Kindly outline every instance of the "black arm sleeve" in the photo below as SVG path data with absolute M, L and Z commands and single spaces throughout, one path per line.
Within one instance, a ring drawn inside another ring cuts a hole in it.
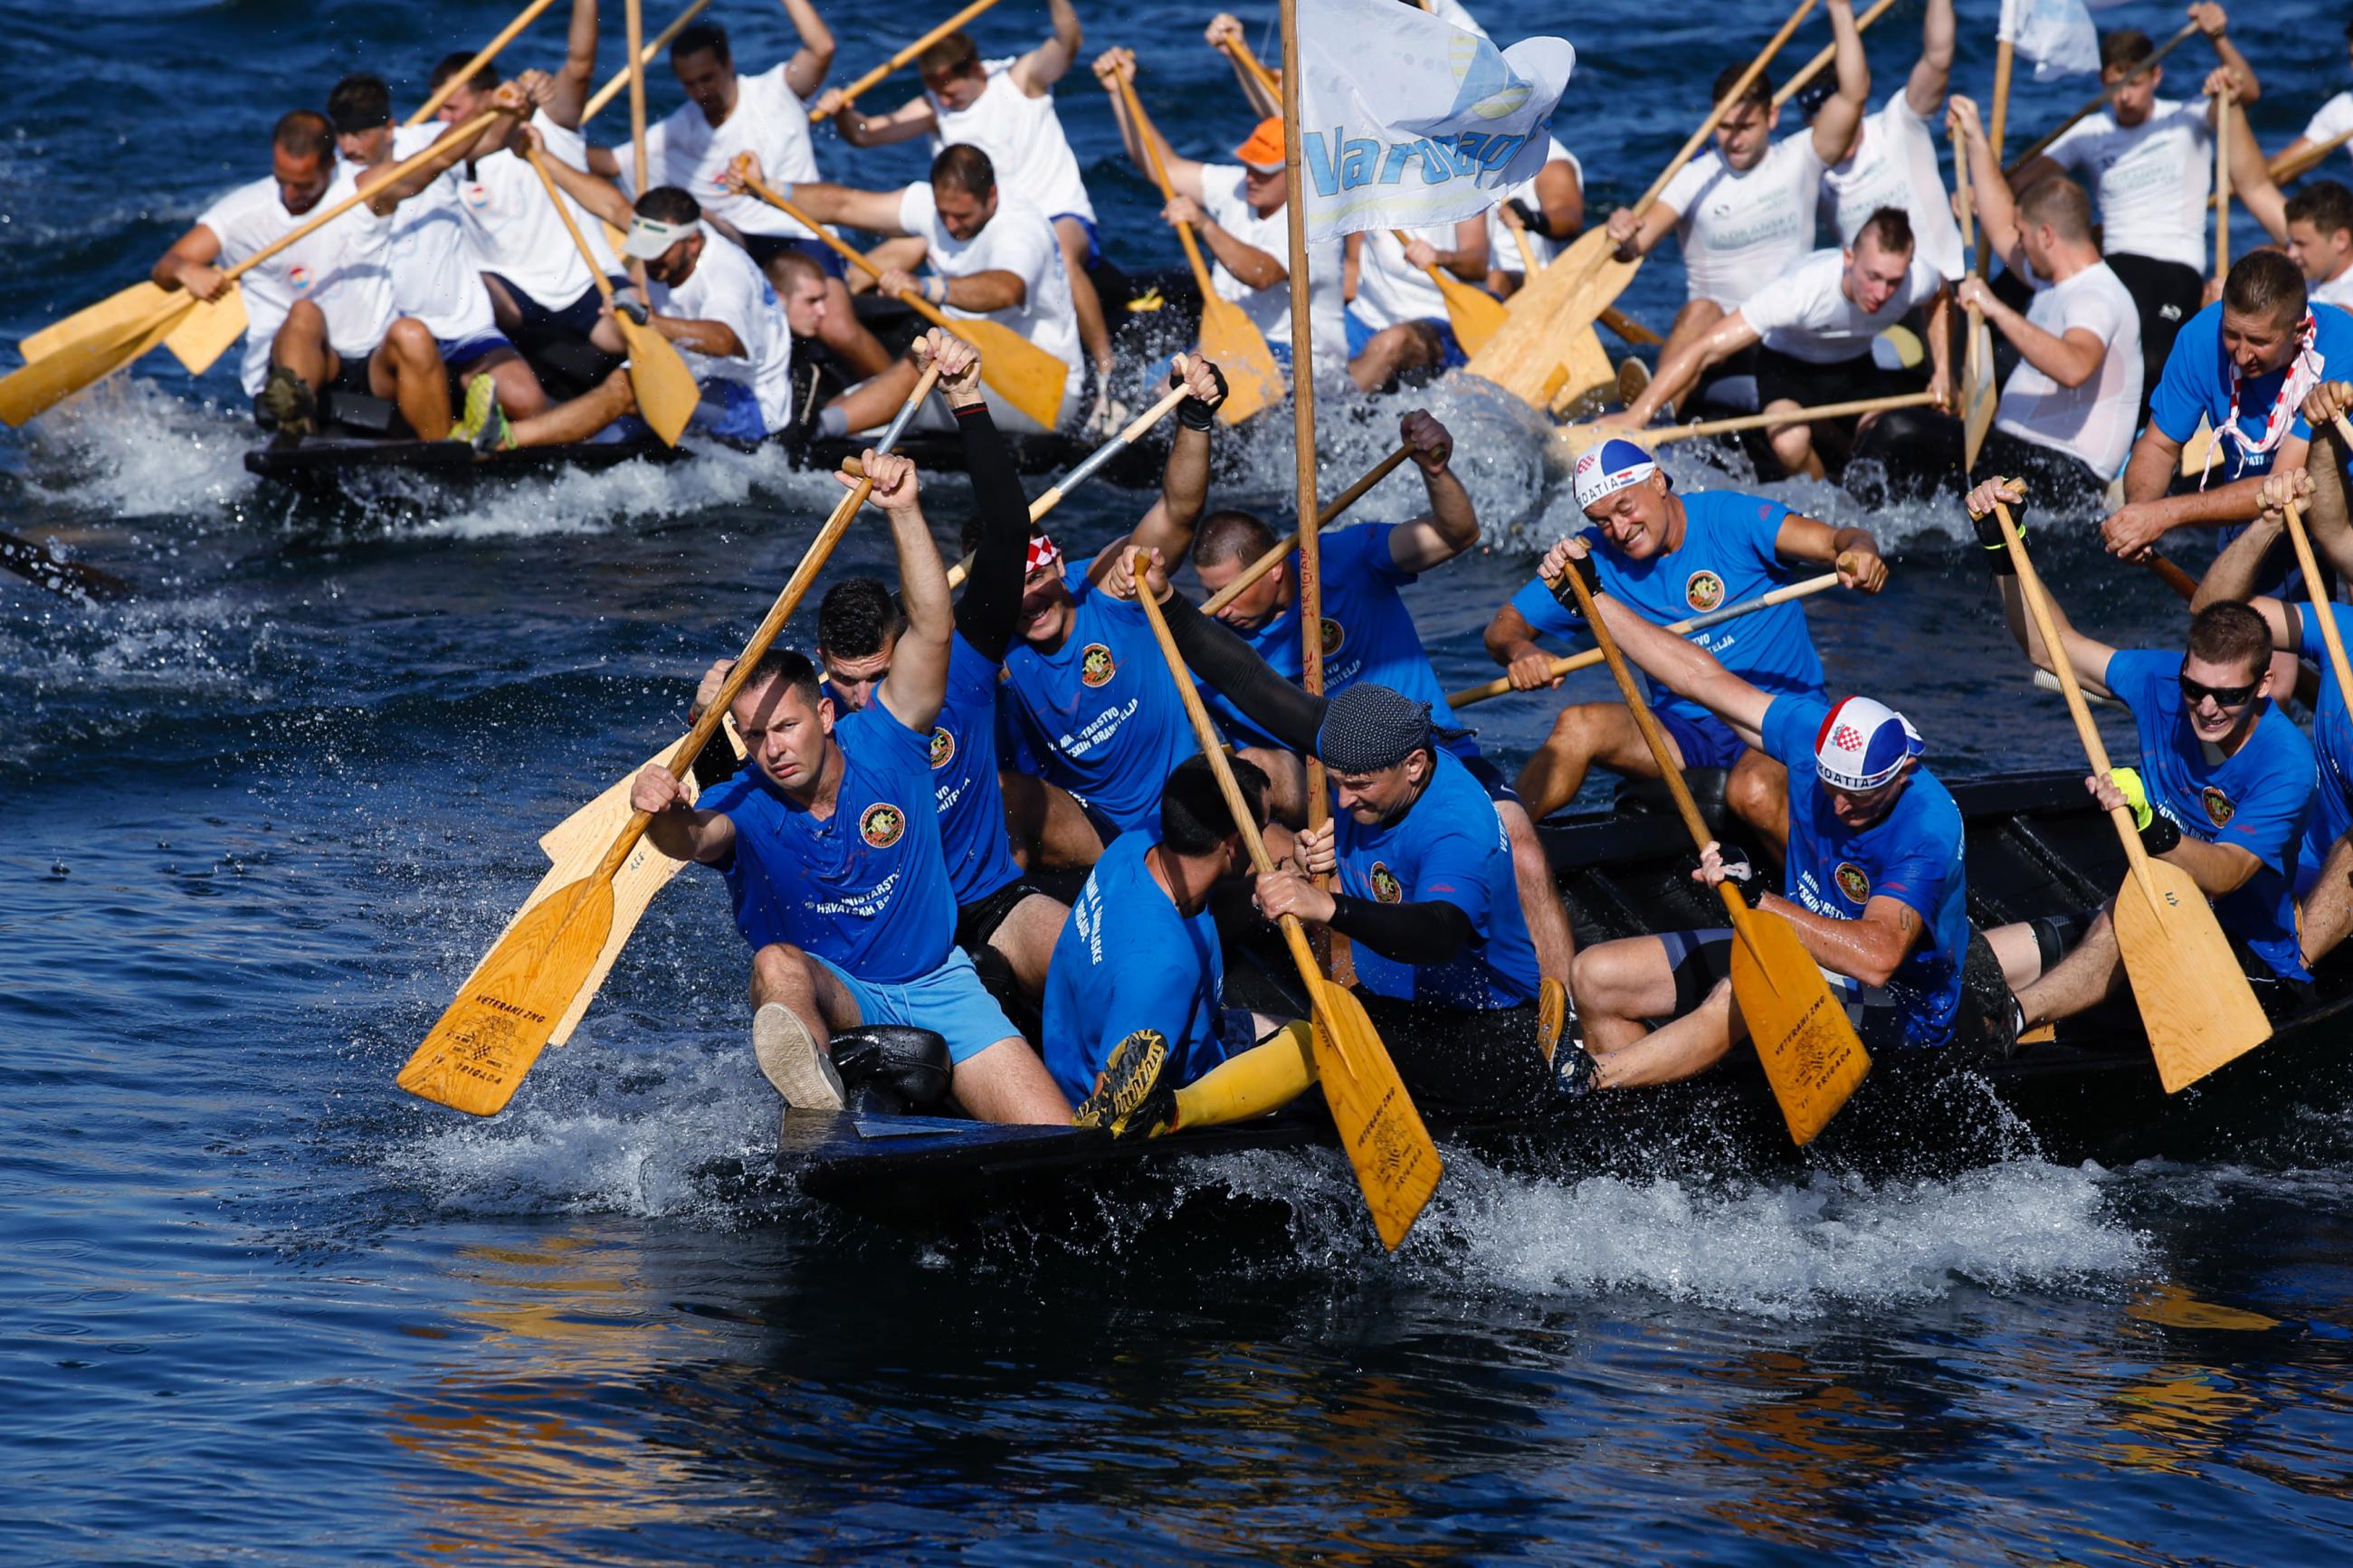
M 1475 936 L 1469 916 L 1458 906 L 1444 900 L 1390 904 L 1352 896 L 1335 894 L 1335 910 L 1330 929 L 1392 961 L 1420 965 L 1438 965 L 1451 962 Z
M 1302 755 L 1312 754 L 1327 706 L 1326 698 L 1311 695 L 1276 673 L 1240 637 L 1178 595 L 1173 595 L 1162 607 L 1174 641 L 1197 676 L 1222 694 L 1263 731 Z
M 1020 484 L 1009 444 L 997 428 L 985 404 L 955 408 L 956 424 L 978 513 L 980 531 L 973 565 L 955 611 L 955 628 L 975 649 L 993 663 L 1002 664 L 1017 625 L 1026 580 L 1029 526 L 1028 500 Z

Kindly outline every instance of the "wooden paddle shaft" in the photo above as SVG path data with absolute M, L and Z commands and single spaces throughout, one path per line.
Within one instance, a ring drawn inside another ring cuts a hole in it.
M 1800 600 L 1840 585 L 1840 574 L 1834 571 L 1769 591 L 1752 599 L 1668 625 L 1662 629 L 1682 636 L 1783 604 Z M 1458 709 L 1502 696 L 1514 689 L 1507 675 L 1448 697 L 1449 707 Z M 1550 669 L 1552 678 L 1558 679 L 1604 661 L 1599 647 L 1553 660 Z
M 2338 625 L 2324 585 L 2325 582 L 2313 552 L 2298 502 L 2290 500 L 2284 509 L 2288 532 L 2317 618 L 2340 694 L 2353 694 L 2353 666 L 2348 664 Z
M 1219 47 L 1231 59 L 1241 65 L 1266 91 L 1272 95 L 1280 95 L 1280 83 L 1241 39 L 1222 39 Z
M 56 559 L 46 548 L 13 533 L 0 530 L 0 567 L 61 595 L 79 595 L 93 600 L 111 600 L 130 597 L 136 592 L 131 584 L 117 575 L 84 563 Z
M 1652 330 L 1620 311 L 1613 306 L 1605 306 L 1597 312 L 1595 318 L 1628 343 L 1663 346 L 1665 339 Z
M 526 150 L 526 155 L 607 306 L 610 308 L 615 300 L 615 291 L 597 262 L 553 176 L 544 165 L 543 155 L 537 148 Z
M 1656 445 L 1751 429 L 1925 405 L 1936 401 L 1933 393 L 1921 392 L 1820 405 L 1776 414 L 1747 415 L 1626 434 Z M 1569 427 L 1559 434 L 1567 435 L 1569 428 L 1588 435 L 1599 434 L 1588 427 Z
M 752 194 L 795 218 L 839 256 L 879 281 L 881 273 L 866 256 L 839 239 L 803 210 L 759 181 L 746 177 L 744 184 Z M 953 332 L 955 329 L 944 313 L 918 294 L 902 289 L 894 296 L 934 325 Z
M 1799 91 L 1818 74 L 1831 64 L 1835 58 L 1836 45 L 1823 47 L 1814 57 L 1775 92 L 1772 100 L 1774 108 L 1779 109 Z M 1855 19 L 1858 33 L 1866 30 L 1894 4 L 1894 0 L 1879 0 Z
M 1957 217 L 1965 250 L 1975 248 L 1975 236 L 1973 190 L 1967 153 L 1966 139 L 1956 126 L 1949 133 L 1954 160 Z M 1981 271 L 1983 264 L 1981 260 L 1974 270 Z
M 712 0 L 693 0 L 668 26 L 643 46 L 637 57 L 640 70 L 662 51 L 710 4 Z M 611 77 L 584 106 L 582 120 L 583 125 L 628 87 L 631 73 L 626 66 Z
M 1512 234 L 1523 263 L 1524 276 L 1533 279 L 1541 269 L 1524 224 L 1517 212 L 1510 203 L 1506 201 L 1498 207 L 1504 222 Z
M 2005 177 L 2014 177 L 2022 166 L 2045 151 L 2077 122 L 2106 106 L 2117 92 L 2158 67 L 2168 53 L 2199 31 L 2196 23 L 2187 24 L 2120 80 L 2081 107 L 2004 167 Z M 1999 128 L 2007 101 L 2006 80 L 1998 82 L 1995 124 Z M 1997 128 L 1991 138 L 1997 159 L 2000 156 L 2001 146 Z M 2006 57 L 2010 46 L 2003 45 Z
M 1655 203 L 1670 182 L 1700 150 L 1732 107 L 1736 105 L 1782 47 L 1812 8 L 1815 0 L 1800 0 L 1785 23 L 1716 104 L 1701 125 L 1630 210 L 1637 220 Z
M 1217 593 L 1202 606 L 1203 613 L 1214 616 L 1264 574 L 1277 565 L 1300 546 L 1300 535 L 1295 530 L 1248 565 L 1241 574 Z M 1389 474 L 1409 455 L 1409 447 L 1400 445 L 1342 493 L 1317 519 L 1317 529 L 1325 528 Z
M 2232 107 L 2233 96 L 2227 87 L 2215 99 L 2215 178 L 2216 207 L 2214 277 L 2218 289 L 2225 279 L 2230 267 L 2230 245 L 2229 235 L 2232 186 L 2229 159 L 2232 135 Z
M 2353 139 L 2353 130 L 2349 130 L 2293 153 L 2284 153 L 2270 163 L 2267 172 L 2275 182 L 2283 183 L 2299 177 L 2319 164 L 2327 155 Z
M 2002 156 L 2014 61 L 2014 44 L 2009 39 L 1999 39 L 1997 47 L 1996 72 L 1989 124 L 1989 140 L 1993 157 L 1999 163 Z
M 1161 156 L 1156 132 L 1143 108 L 1131 82 L 1123 78 L 1115 79 L 1120 96 L 1134 127 L 1138 140 L 1145 148 L 1156 183 L 1166 203 L 1174 199 L 1175 194 Z M 1176 226 L 1183 250 L 1204 300 L 1216 297 L 1208 266 L 1201 253 L 1191 223 L 1182 221 Z
M 470 84 L 474 76 L 502 52 L 502 48 L 547 9 L 554 0 L 532 0 L 516 17 L 427 98 L 404 122 L 412 126 L 429 121 L 456 91 Z
M 999 0 L 976 0 L 892 56 L 885 63 L 868 71 L 842 89 L 841 106 L 845 106 L 909 62 L 926 48 L 994 6 Z M 812 123 L 820 122 L 828 114 L 812 110 L 808 117 Z
M 642 194 L 650 189 L 646 142 L 647 110 L 644 68 L 645 64 L 641 0 L 625 0 L 625 25 L 630 109 L 633 172 L 636 190 Z

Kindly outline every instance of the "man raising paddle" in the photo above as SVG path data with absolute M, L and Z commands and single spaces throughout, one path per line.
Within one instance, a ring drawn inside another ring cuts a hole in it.
M 649 764 L 631 790 L 634 808 L 654 814 L 649 837 L 664 854 L 716 867 L 726 879 L 740 931 L 753 948 L 754 1051 L 765 1074 L 795 1110 L 841 1110 L 845 1094 L 827 1045 L 835 1034 L 861 1026 L 899 1026 L 938 1034 L 953 1064 L 949 1091 L 965 1112 L 985 1121 L 1067 1123 L 1071 1110 L 1039 1059 L 984 989 L 970 959 L 953 944 L 955 908 L 933 793 L 932 737 L 949 684 L 954 620 L 944 568 L 919 505 L 913 463 L 868 450 L 862 462 L 896 545 L 907 627 L 895 643 L 892 670 L 865 709 L 839 717 L 804 655 L 772 649 L 736 697 L 731 713 L 754 765 L 690 805 L 668 768 Z

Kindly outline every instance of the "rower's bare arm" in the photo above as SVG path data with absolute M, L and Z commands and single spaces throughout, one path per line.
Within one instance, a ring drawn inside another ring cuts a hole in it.
M 1735 310 L 1699 337 L 1689 341 L 1662 361 L 1646 389 L 1623 410 L 1623 423 L 1638 427 L 1650 422 L 1661 409 L 1680 397 L 1705 370 L 1758 342 L 1761 336 L 1749 323 L 1743 310 Z
M 797 97 L 807 100 L 814 95 L 825 79 L 837 51 L 836 39 L 810 0 L 782 0 L 783 6 L 799 38 L 800 46 L 786 65 L 786 82 Z
M 1768 890 L 1757 896 L 1757 907 L 1784 918 L 1796 931 L 1802 945 L 1820 967 L 1853 979 L 1868 987 L 1886 984 L 1926 935 L 1926 924 L 1918 911 L 1898 899 L 1882 895 L 1870 898 L 1861 917 L 1851 921 L 1815 914 L 1796 901 Z
M 840 224 L 891 237 L 906 236 L 900 221 L 903 191 L 873 192 L 822 182 L 809 182 L 792 184 L 788 195 L 795 205 L 824 225 Z
M 2263 868 L 2257 855 L 2241 846 L 2207 843 L 2184 835 L 2176 846 L 2159 858 L 2187 872 L 2210 899 L 2222 897 L 2239 889 Z
M 2268 514 L 2237 537 L 2219 553 L 2200 582 L 2189 607 L 2194 615 L 2221 603 L 2243 602 L 2263 618 L 2276 649 L 2293 654 L 2300 651 L 2301 631 L 2300 622 L 2277 597 L 2255 593 L 2266 555 L 2279 542 L 2284 524 L 2273 514 Z
M 166 251 L 151 270 L 151 280 L 164 290 L 185 289 L 198 300 L 215 300 L 228 287 L 217 264 L 223 249 L 219 237 L 208 227 L 199 224 L 185 233 Z
M 1483 283 L 1491 265 L 1486 219 L 1483 213 L 1476 216 L 1462 219 L 1456 222 L 1453 248 L 1440 258 L 1439 265 L 1460 279 L 1475 283 Z
M 632 808 L 649 813 L 650 820 L 646 837 L 659 851 L 673 859 L 711 864 L 724 860 L 733 852 L 734 835 L 732 821 L 724 814 L 697 810 L 688 802 L 683 784 L 660 763 L 646 764 L 630 787 Z
M 1793 513 L 1785 518 L 1776 533 L 1775 554 L 1782 560 L 1833 566 L 1841 573 L 1842 585 L 1867 593 L 1877 593 L 1885 584 L 1888 570 L 1874 536 L 1866 529 L 1855 526 L 1834 526 L 1812 518 Z
M 1005 269 L 991 269 L 945 280 L 945 303 L 962 310 L 982 313 L 1019 308 L 1027 300 L 1027 285 L 1019 274 Z
M 1811 131 L 1813 149 L 1825 164 L 1837 164 L 1851 153 L 1868 103 L 1871 76 L 1853 14 L 1852 0 L 1830 0 L 1827 8 L 1833 34 L 1836 90 L 1817 113 Z
M 567 129 L 578 129 L 595 75 L 597 53 L 598 0 L 575 0 L 567 37 L 565 64 L 554 74 L 552 95 L 544 107 L 550 120 Z
M 1478 543 L 1481 531 L 1474 506 L 1464 486 L 1450 468 L 1454 441 L 1446 427 L 1425 410 L 1415 410 L 1400 421 L 1400 437 L 1422 474 L 1431 510 L 1391 531 L 1389 542 L 1392 563 L 1401 570 L 1417 574 L 1436 568 Z
M 930 731 L 944 701 L 955 615 L 944 565 L 919 502 L 916 470 L 911 459 L 870 449 L 861 456 L 865 472 L 875 480 L 871 499 L 882 509 L 891 529 L 900 573 L 901 599 L 906 625 L 895 646 L 890 670 L 876 697 L 900 722 L 917 731 Z M 846 487 L 855 482 L 839 475 Z
M 573 166 L 562 159 L 542 153 L 541 162 L 557 186 L 594 216 L 625 233 L 632 222 L 634 212 L 629 201 L 611 180 Z M 535 132 L 524 131 L 534 151 L 540 148 L 540 139 Z
M 2004 302 L 1977 280 L 1965 280 L 1964 289 L 1980 302 L 1979 306 L 1989 323 L 2018 349 L 2022 359 L 2063 387 L 2076 388 L 2097 377 L 2107 357 L 2108 345 L 2088 328 L 2070 327 L 2063 335 L 2052 333 Z
M 1929 390 L 1949 405 L 1953 386 L 1951 360 L 1953 293 L 1948 284 L 1939 287 L 1926 308 L 1926 323 L 1931 368 Z
M 2237 98 L 2251 104 L 2261 97 L 2261 84 L 2250 64 L 2227 35 L 2228 16 L 2224 6 L 2211 0 L 2188 6 L 2187 15 L 2206 34 L 2221 65 L 2230 70 L 2235 79 Z
M 1210 430 L 1195 428 L 1179 419 L 1163 470 L 1161 493 L 1133 531 L 1131 548 L 1156 549 L 1164 561 L 1179 564 L 1191 548 L 1196 527 L 1205 507 L 1210 481 Z M 1180 356 L 1171 378 L 1172 388 L 1180 377 L 1193 395 L 1191 399 L 1213 409 L 1224 397 L 1213 363 L 1198 354 Z M 1089 575 L 1100 578 L 1099 569 Z
M 1915 115 L 1932 123 L 1947 95 L 1956 50 L 1957 29 L 1953 0 L 1928 0 L 1922 32 L 1922 51 L 1908 78 L 1905 91 L 1906 103 Z
M 1948 100 L 1946 121 L 1948 132 L 1958 132 L 1965 146 L 1969 168 L 1969 191 L 1976 218 L 1993 254 L 2023 277 L 2027 264 L 2023 255 L 2011 183 L 2002 176 L 1999 160 L 1991 150 L 1977 102 L 1966 94 L 1955 94 Z M 2027 188 L 2022 181 L 2016 189 Z
M 1514 605 L 1507 603 L 1497 612 L 1483 634 L 1483 645 L 1492 660 L 1507 670 L 1514 690 L 1556 689 L 1561 679 L 1551 673 L 1552 656 L 1535 641 L 1535 632 Z
M 379 216 L 389 216 L 404 201 L 426 190 L 474 146 L 478 133 L 465 133 L 461 128 L 453 128 L 432 143 L 426 160 L 396 177 L 396 163 L 365 171 L 355 184 L 370 195 L 369 208 Z M 529 110 L 529 104 L 519 88 L 512 82 L 501 85 L 491 102 L 498 116 L 487 130 L 501 135 L 512 132 Z
M 1041 46 L 1018 58 L 1011 68 L 1017 85 L 1030 98 L 1044 98 L 1075 62 L 1084 41 L 1082 28 L 1071 0 L 1048 0 L 1052 34 Z
M 1558 242 L 1577 237 L 1585 224 L 1584 193 L 1577 164 L 1556 159 L 1545 164 L 1535 181 L 1535 209 L 1544 219 L 1550 237 Z M 1500 264 L 1518 259 L 1516 256 L 1497 258 Z
M 748 352 L 735 330 L 725 321 L 711 319 L 683 319 L 657 314 L 650 317 L 651 325 L 663 336 L 680 346 L 712 358 L 747 358 Z
M 2338 380 L 2321 383 L 2306 396 L 2304 414 L 2316 435 L 2307 446 L 2306 469 L 2311 487 L 2304 515 L 2315 547 L 2342 575 L 2353 580 L 2353 509 L 2348 509 L 2346 474 L 2347 448 L 2345 438 L 2335 427 L 2335 416 L 2353 406 L 2353 382 Z
M 2287 242 L 2286 197 L 2270 175 L 2268 163 L 2246 115 L 2245 100 L 2234 98 L 2230 104 L 2230 167 L 2232 196 L 2256 219 L 2274 242 Z
M 1197 225 L 1198 235 L 1216 258 L 1237 280 L 1252 289 L 1269 289 L 1287 281 L 1287 268 L 1282 259 L 1240 240 L 1204 214 Z M 1199 165 L 1193 166 L 1198 185 Z
M 837 95 L 828 92 L 813 106 L 820 110 L 834 107 L 833 120 L 841 140 L 854 147 L 865 148 L 900 143 L 932 132 L 938 123 L 930 98 L 921 94 L 886 114 L 869 116 L 851 109 L 839 109 Z
M 1614 209 L 1605 226 L 1616 247 L 1616 254 L 1624 260 L 1647 255 L 1680 222 L 1681 213 L 1662 200 L 1654 201 L 1638 220 L 1630 209 Z

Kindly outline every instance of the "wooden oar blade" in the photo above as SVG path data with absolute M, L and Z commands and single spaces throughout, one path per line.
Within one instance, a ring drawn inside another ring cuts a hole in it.
M 1989 326 L 1979 313 L 1972 312 L 1965 353 L 1964 386 L 1965 449 L 1964 476 L 1973 473 L 1997 407 Z
M 1546 400 L 1547 408 L 1557 415 L 1592 412 L 1608 403 L 1618 384 L 1618 373 L 1596 331 L 1588 325 L 1567 334 L 1565 357 L 1558 367 L 1559 384 L 1549 390 Z
M 2134 875 L 2128 873 L 2114 901 L 2116 936 L 2166 1092 L 2175 1093 L 2269 1038 L 2273 1030 L 2204 895 L 2186 871 L 2153 858 L 2146 862 L 2157 897 L 2155 906 Z
M 968 342 L 982 354 L 981 379 L 1007 403 L 1049 432 L 1058 427 L 1070 368 L 1064 362 L 1000 323 L 981 319 L 950 318 L 950 330 Z
M 610 882 L 591 876 L 558 889 L 514 922 L 477 969 L 397 1076 L 399 1087 L 424 1099 L 474 1115 L 490 1116 L 505 1108 L 598 962 L 614 921 L 614 894 Z
M 701 399 L 701 388 L 675 346 L 651 326 L 642 326 L 624 316 L 618 318 L 629 354 L 629 374 L 640 416 L 666 445 L 676 446 Z
M 234 287 L 216 301 L 200 302 L 164 340 L 164 344 L 191 375 L 201 375 L 245 334 L 248 321 L 240 288 Z
M 1219 367 L 1227 381 L 1228 395 L 1219 410 L 1219 418 L 1229 425 L 1237 424 L 1284 397 L 1286 388 L 1283 375 L 1258 326 L 1236 304 L 1213 298 L 1203 302 L 1199 338 L 1202 353 Z
M 144 354 L 164 340 L 192 302 L 185 294 L 169 294 L 148 317 L 123 319 L 90 334 L 69 341 L 0 380 L 0 423 L 16 427 Z
M 1326 981 L 1315 979 L 1314 1047 L 1320 1084 L 1384 1246 L 1392 1250 L 1399 1245 L 1438 1186 L 1444 1165 L 1369 1016 L 1353 994 Z
M 142 281 L 83 309 L 22 339 L 17 348 L 27 363 L 46 357 L 70 342 L 131 322 L 148 321 L 174 296 L 151 281 Z
M 1434 275 L 1446 304 L 1450 321 L 1458 343 L 1467 357 L 1482 351 L 1506 324 L 1507 315 L 1504 303 L 1479 288 L 1439 271 Z
M 1514 295 L 1505 310 L 1505 325 L 1468 358 L 1467 373 L 1482 377 L 1541 409 L 1556 387 L 1555 374 L 1569 353 L 1571 333 L 1590 326 L 1602 310 L 1612 305 L 1639 268 L 1641 260 L 1618 261 L 1605 230 L 1595 228 L 1581 236 Z
M 1778 916 L 1752 910 L 1747 918 L 1758 952 L 1736 937 L 1732 949 L 1732 979 L 1736 999 L 1796 1144 L 1810 1143 L 1862 1083 L 1872 1064 L 1830 984 L 1789 923 Z

